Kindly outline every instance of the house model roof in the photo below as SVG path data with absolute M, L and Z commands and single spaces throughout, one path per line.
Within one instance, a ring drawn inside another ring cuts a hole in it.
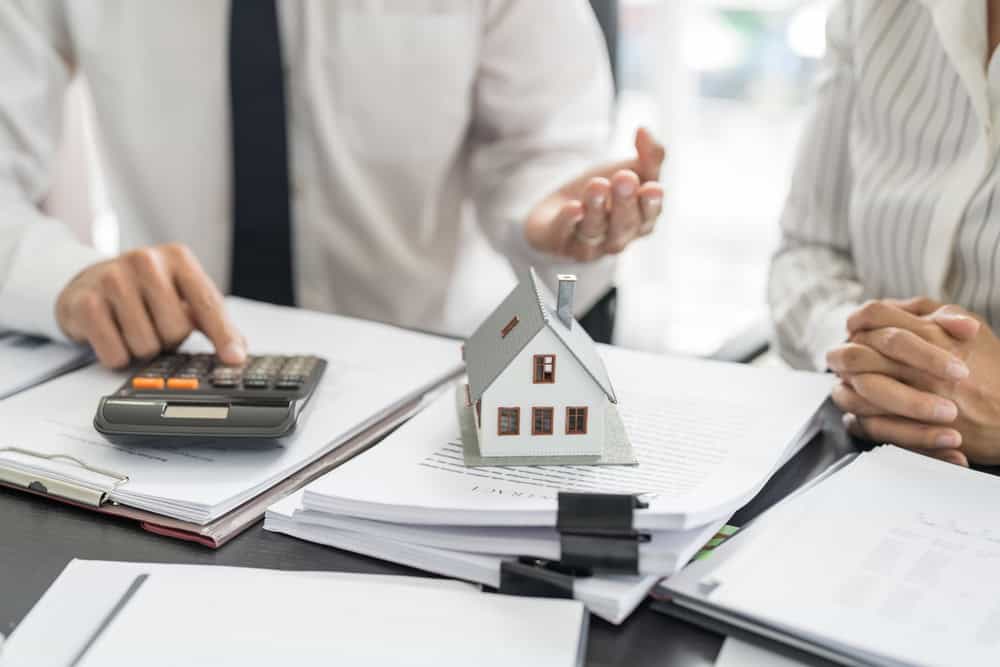
M 574 318 L 568 328 L 558 317 L 553 306 L 555 300 L 539 279 L 533 268 L 521 276 L 520 282 L 498 307 L 480 326 L 465 343 L 464 353 L 469 381 L 470 396 L 473 403 L 479 400 L 488 388 L 533 338 L 545 327 L 549 327 L 601 388 L 611 402 L 617 402 L 612 385 L 603 361 L 597 352 L 595 343 L 581 325 Z M 505 329 L 516 317 L 518 322 L 503 335 Z

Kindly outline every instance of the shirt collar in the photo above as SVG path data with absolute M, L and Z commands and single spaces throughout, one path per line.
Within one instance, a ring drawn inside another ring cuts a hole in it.
M 991 125 L 991 115 L 986 67 L 987 51 L 987 23 L 986 2 L 982 0 L 916 0 L 930 11 L 933 18 L 934 26 L 942 45 L 969 94 L 974 109 L 982 125 Z

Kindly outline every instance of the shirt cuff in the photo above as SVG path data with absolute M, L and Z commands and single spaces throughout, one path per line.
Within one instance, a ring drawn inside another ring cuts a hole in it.
M 822 372 L 828 369 L 826 355 L 830 350 L 846 341 L 848 337 L 847 320 L 851 314 L 859 308 L 861 304 L 853 303 L 840 304 L 829 310 L 820 310 L 812 317 L 806 330 L 808 338 L 806 348 L 815 369 Z
M 14 252 L 7 277 L 0 290 L 0 322 L 6 328 L 47 336 L 54 340 L 67 342 L 68 338 L 58 324 L 55 309 L 57 298 L 66 285 L 86 267 L 105 259 L 105 255 L 93 248 L 83 244 L 68 236 L 67 230 L 59 223 L 52 220 L 30 224 L 25 230 Z
M 523 224 L 519 222 L 511 222 L 507 227 L 507 239 L 504 245 L 507 251 L 507 257 L 516 272 L 523 273 L 530 267 L 535 269 L 542 281 L 552 293 L 556 293 L 558 282 L 557 276 L 561 274 L 571 274 L 577 276 L 577 283 L 574 299 L 574 314 L 579 317 L 587 313 L 608 291 L 614 284 L 618 261 L 618 255 L 607 255 L 591 262 L 582 263 L 538 251 L 526 240 Z

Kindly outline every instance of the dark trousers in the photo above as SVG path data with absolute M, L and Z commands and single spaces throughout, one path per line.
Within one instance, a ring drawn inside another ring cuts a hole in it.
M 580 323 L 595 342 L 608 344 L 612 342 L 617 304 L 617 288 L 611 288 L 590 310 L 579 319 Z

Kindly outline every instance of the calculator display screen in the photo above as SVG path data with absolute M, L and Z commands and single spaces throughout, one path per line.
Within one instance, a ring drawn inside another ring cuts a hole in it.
M 163 416 L 167 418 L 206 419 L 227 419 L 229 411 L 228 406 L 211 406 L 168 404 L 163 411 Z

